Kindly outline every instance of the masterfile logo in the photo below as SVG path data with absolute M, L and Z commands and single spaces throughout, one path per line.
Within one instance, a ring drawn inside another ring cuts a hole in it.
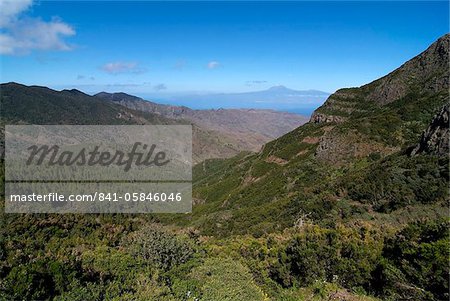
M 117 150 L 113 153 L 109 151 L 99 152 L 99 146 L 95 146 L 92 151 L 87 151 L 85 147 L 76 153 L 72 151 L 62 151 L 58 145 L 51 146 L 47 145 L 37 146 L 39 145 L 33 145 L 28 148 L 30 154 L 26 163 L 28 166 L 33 164 L 41 165 L 48 156 L 48 165 L 70 166 L 75 165 L 80 166 L 84 165 L 91 166 L 108 166 L 114 164 L 118 166 L 123 166 L 123 171 L 128 172 L 134 163 L 137 166 L 163 166 L 170 162 L 170 159 L 166 159 L 166 152 L 162 151 L 155 152 L 156 144 L 152 144 L 150 147 L 146 144 L 141 142 L 135 142 L 130 152 L 126 154 L 122 151 Z M 138 150 L 142 147 L 142 151 Z
M 5 126 L 5 172 L 6 212 L 38 212 L 61 213 L 77 212 L 86 213 L 113 213 L 118 212 L 135 213 L 158 212 L 191 212 L 192 186 L 192 127 L 184 125 L 118 126 L 22 125 L 22 126 Z

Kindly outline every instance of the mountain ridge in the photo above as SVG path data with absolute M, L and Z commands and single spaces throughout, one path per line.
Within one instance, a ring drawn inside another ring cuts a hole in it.
M 258 151 L 262 144 L 292 129 L 306 119 L 293 114 L 286 116 L 291 116 L 291 123 L 285 122 L 283 127 L 279 125 L 273 126 L 280 131 L 266 135 L 260 134 L 266 127 L 258 128 L 258 124 L 250 122 L 253 116 L 267 118 L 273 115 L 272 120 L 281 118 L 284 113 L 272 112 L 264 112 L 264 116 L 258 111 L 246 110 L 245 115 L 252 115 L 247 117 L 248 124 L 253 126 L 252 130 L 245 129 L 245 123 L 233 125 L 233 120 L 240 119 L 245 112 L 237 111 L 230 111 L 237 116 L 230 115 L 229 111 L 218 110 L 210 113 L 215 114 L 232 125 L 225 130 L 217 125 L 213 115 L 207 118 L 202 122 L 197 118 L 188 119 L 180 115 L 183 110 L 194 112 L 188 108 L 175 108 L 154 104 L 155 108 L 166 108 L 169 113 L 164 114 L 157 110 L 147 110 L 141 108 L 142 104 L 148 105 L 148 103 L 137 97 L 122 93 L 115 96 L 125 97 L 132 100 L 135 105 L 123 105 L 118 101 L 107 101 L 75 89 L 66 89 L 58 91 L 42 86 L 28 86 L 16 83 L 5 83 L 0 86 L 1 97 L 2 123 L 19 124 L 137 124 L 193 124 L 193 162 L 197 163 L 210 158 L 224 158 L 231 157 L 242 151 Z M 267 119 L 269 124 L 274 123 Z
M 75 89 L 58 91 L 43 86 L 28 86 L 16 83 L 6 83 L 0 85 L 0 106 L 2 113 L 2 124 L 42 124 L 107 125 L 131 125 L 158 124 L 167 125 L 184 124 L 193 126 L 193 162 L 197 163 L 205 159 L 213 157 L 229 157 L 241 150 L 234 149 L 230 143 L 228 137 L 224 137 L 213 131 L 200 127 L 185 120 L 174 120 L 154 113 L 135 110 L 110 102 L 102 100 Z
M 419 85 L 424 86 L 424 91 L 436 92 L 444 87 L 449 85 L 448 61 L 450 45 L 450 34 L 446 34 L 433 43 L 425 50 L 421 53 L 386 75 L 358 88 L 346 88 L 340 89 L 330 96 L 321 107 L 315 110 L 309 120 L 317 123 L 326 122 L 342 122 L 352 112 L 364 112 L 364 108 L 355 104 L 355 100 L 360 101 L 364 99 L 371 104 L 383 106 L 404 97 Z M 345 101 L 340 101 L 343 99 L 348 99 Z
M 110 93 L 102 92 L 94 95 L 95 97 L 119 104 L 132 109 L 157 114 L 169 118 L 179 120 L 187 120 L 205 128 L 211 129 L 225 136 L 231 136 L 238 141 L 236 145 L 242 145 L 241 150 L 259 151 L 263 144 L 284 134 L 307 121 L 307 117 L 291 113 L 271 110 L 251 109 L 220 109 L 198 110 L 193 109 L 183 106 L 177 106 L 160 104 L 142 99 L 138 97 L 124 93 Z

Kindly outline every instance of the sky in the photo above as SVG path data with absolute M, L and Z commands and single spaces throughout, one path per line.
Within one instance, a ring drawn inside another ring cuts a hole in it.
M 89 93 L 122 91 L 136 95 L 161 95 L 189 93 L 238 92 L 263 90 L 275 85 L 283 85 L 296 90 L 314 89 L 329 92 L 345 87 L 359 86 L 384 75 L 424 50 L 434 41 L 449 31 L 449 5 L 447 1 L 341 2 L 300 1 L 282 2 L 225 2 L 85 1 L 0 0 L 0 82 L 17 82 L 29 85 L 42 85 L 57 89 L 76 88 Z

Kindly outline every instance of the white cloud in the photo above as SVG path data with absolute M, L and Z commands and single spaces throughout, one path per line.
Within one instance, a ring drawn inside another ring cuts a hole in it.
M 100 68 L 107 73 L 117 75 L 115 74 L 126 73 L 132 73 L 137 74 L 146 72 L 146 68 L 140 67 L 138 63 L 134 62 L 111 62 L 105 64 Z
M 166 90 L 167 88 L 168 87 L 164 84 L 158 84 L 156 85 L 152 88 L 156 91 Z
M 0 27 L 7 27 L 7 25 L 15 21 L 20 13 L 26 10 L 31 6 L 32 2 L 32 0 L 0 0 Z
M 221 66 L 221 64 L 217 61 L 211 61 L 207 64 L 207 68 L 210 69 L 215 69 Z
M 51 21 L 44 21 L 39 18 L 28 18 L 21 15 L 32 5 L 32 0 L 0 0 L 0 54 L 12 55 L 19 54 L 26 54 L 33 50 L 60 50 L 67 51 L 73 48 L 64 41 L 64 37 L 75 35 L 75 30 L 69 25 L 61 21 L 59 18 L 53 17 Z
M 112 84 L 108 84 L 105 86 L 110 87 L 122 88 L 127 87 L 138 87 L 142 86 L 140 84 L 132 83 L 116 83 Z

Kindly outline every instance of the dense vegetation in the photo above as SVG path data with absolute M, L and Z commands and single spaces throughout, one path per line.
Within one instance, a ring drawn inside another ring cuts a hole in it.
M 388 231 L 369 222 L 358 222 L 352 226 L 338 223 L 333 227 L 323 227 L 307 222 L 301 227 L 292 227 L 281 232 L 264 235 L 258 238 L 247 235 L 224 239 L 200 236 L 194 229 L 181 230 L 154 224 L 145 217 L 94 215 L 40 215 L 28 216 L 8 215 L 1 218 L 6 223 L 0 245 L 0 297 L 4 300 L 198 300 L 300 300 L 304 298 L 325 299 L 341 295 L 351 300 L 371 300 L 366 295 L 373 295 L 388 301 L 409 298 L 416 300 L 447 300 L 448 294 L 449 220 L 443 219 L 414 222 L 397 230 L 392 229 Z
M 331 165 L 315 160 L 312 153 L 306 153 L 283 165 L 260 158 L 270 158 L 269 144 L 260 154 L 244 153 L 229 160 L 210 160 L 194 167 L 196 205 L 192 215 L 41 215 L 2 214 L 0 232 L 0 300 L 308 300 L 374 300 L 378 298 L 385 300 L 448 300 L 449 221 L 448 216 L 448 157 L 425 154 L 411 157 L 406 150 L 387 155 L 373 153 L 344 165 Z M 298 133 L 289 133 L 299 138 L 316 130 L 310 124 Z

